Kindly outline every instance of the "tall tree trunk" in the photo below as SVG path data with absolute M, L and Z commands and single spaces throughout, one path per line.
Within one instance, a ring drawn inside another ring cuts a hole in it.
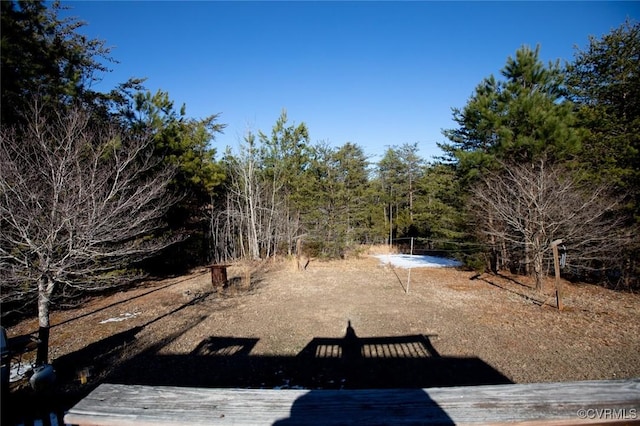
M 392 247 L 393 243 L 393 206 L 391 202 L 389 205 L 389 246 Z
M 54 284 L 45 274 L 40 279 L 38 291 L 38 313 L 39 325 L 38 338 L 39 340 L 37 349 L 36 362 L 38 365 L 48 363 L 49 335 L 50 331 L 50 323 L 49 316 L 51 301 L 51 297 L 54 288 Z
M 525 223 L 524 236 L 524 252 L 525 260 L 524 258 L 525 275 L 529 276 L 532 275 L 531 261 L 531 244 L 530 246 L 531 239 L 530 234 L 531 236 L 530 227 L 530 219 Z
M 249 189 L 247 193 L 247 210 L 249 217 L 249 221 L 248 238 L 250 255 L 253 260 L 256 260 L 260 258 L 260 253 L 258 241 L 257 214 L 255 194 L 251 186 L 249 186 Z M 253 185 L 252 180 L 247 184 L 249 185 Z
M 489 267 L 492 273 L 497 274 L 498 272 L 498 260 L 496 244 L 497 246 L 495 234 L 490 236 L 490 243 L 491 247 Z M 490 213 L 488 218 L 489 224 L 489 229 L 495 230 L 495 227 L 493 213 Z
M 409 207 L 410 223 L 413 224 L 414 217 L 413 210 L 413 191 L 414 193 L 413 186 L 413 177 L 410 169 L 409 174 Z
M 501 241 L 501 248 L 500 265 L 500 269 L 504 269 L 507 265 L 508 253 L 506 242 L 503 238 Z
M 538 292 L 542 291 L 543 285 L 543 259 L 541 253 L 536 253 L 534 256 L 534 261 L 533 270 L 535 278 L 536 289 Z

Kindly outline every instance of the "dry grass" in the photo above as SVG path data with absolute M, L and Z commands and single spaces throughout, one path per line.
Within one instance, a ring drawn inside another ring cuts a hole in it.
M 91 386 L 101 380 L 147 380 L 162 355 L 187 360 L 206 342 L 224 337 L 253 342 L 250 356 L 295 357 L 315 338 L 342 338 L 349 320 L 360 337 L 385 338 L 420 335 L 431 336 L 433 346 L 443 359 L 461 359 L 470 357 L 492 367 L 513 382 L 563 381 L 587 379 L 609 379 L 640 376 L 640 296 L 592 286 L 565 283 L 565 311 L 559 312 L 554 307 L 552 278 L 547 281 L 544 294 L 537 294 L 529 280 L 507 275 L 478 274 L 446 268 L 421 268 L 412 270 L 410 292 L 406 292 L 408 270 L 384 267 L 377 260 L 363 254 L 343 261 L 311 261 L 306 271 L 294 268 L 291 260 L 237 263 L 228 269 L 229 284 L 226 288 L 213 290 L 208 269 L 199 269 L 186 276 L 157 282 L 92 301 L 77 309 L 56 312 L 52 315 L 51 358 L 61 369 L 60 376 L 66 386 Z M 10 338 L 37 331 L 37 321 L 31 318 L 8 330 Z M 167 370 L 161 376 L 172 383 L 187 385 L 181 376 L 171 378 Z M 102 322 L 128 313 L 136 313 L 124 322 Z M 387 246 L 369 247 L 367 253 L 386 253 Z M 233 371 L 231 360 L 221 371 Z M 64 373 L 63 365 L 73 365 L 71 372 Z M 78 376 L 87 379 L 87 385 L 78 383 Z
M 362 246 L 359 249 L 368 255 L 391 254 L 397 254 L 398 252 L 397 247 L 386 245 L 368 245 Z

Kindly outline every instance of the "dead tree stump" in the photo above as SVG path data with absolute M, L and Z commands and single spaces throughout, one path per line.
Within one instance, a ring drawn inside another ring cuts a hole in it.
M 210 265 L 206 267 L 209 268 L 211 272 L 211 279 L 212 285 L 214 289 L 226 286 L 228 281 L 227 276 L 227 267 L 230 265 Z

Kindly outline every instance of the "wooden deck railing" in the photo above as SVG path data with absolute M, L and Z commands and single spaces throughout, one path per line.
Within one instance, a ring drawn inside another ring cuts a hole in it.
M 75 425 L 137 425 L 312 425 L 357 424 L 361 425 L 434 424 L 528 424 L 561 425 L 586 424 L 628 424 L 640 422 L 640 379 L 551 383 L 493 385 L 416 389 L 334 390 L 298 390 L 198 388 L 102 384 L 76 405 L 65 416 L 65 423 Z

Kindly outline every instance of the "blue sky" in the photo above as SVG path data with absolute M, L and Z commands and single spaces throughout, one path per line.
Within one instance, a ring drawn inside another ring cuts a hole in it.
M 348 142 L 359 144 L 374 162 L 391 146 L 417 142 L 422 156 L 427 159 L 440 153 L 435 143 L 445 141 L 440 130 L 455 127 L 450 108 L 464 106 L 479 81 L 492 74 L 497 76 L 507 60 L 521 45 L 540 46 L 542 60 L 572 60 L 575 46 L 586 48 L 589 34 L 600 38 L 628 18 L 639 20 L 640 2 L 225 2 L 203 1 L 75 1 L 63 3 L 71 7 L 68 13 L 88 23 L 80 32 L 103 40 L 113 48 L 112 55 L 118 62 L 95 89 L 107 91 L 131 77 L 147 77 L 145 85 L 151 91 L 166 90 L 179 108 L 185 102 L 189 117 L 200 118 L 220 112 L 220 122 L 228 124 L 223 135 L 217 136 L 213 144 L 221 153 L 227 145 L 235 150 L 247 130 L 269 132 L 284 107 L 291 124 L 307 123 L 312 142 L 325 141 L 336 147 Z

